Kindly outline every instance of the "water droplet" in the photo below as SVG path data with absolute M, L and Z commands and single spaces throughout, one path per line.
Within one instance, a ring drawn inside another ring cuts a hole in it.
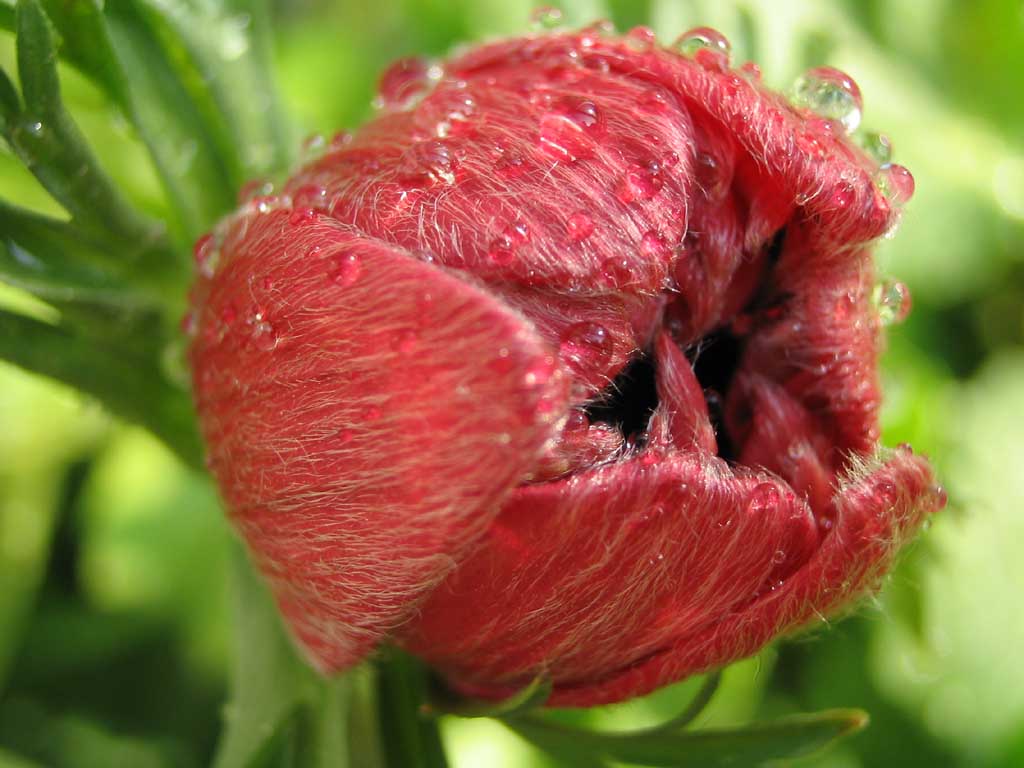
M 777 549 L 773 554 L 772 559 L 773 564 L 782 564 L 786 559 L 786 554 L 785 550 L 781 549 Z
M 877 497 L 882 507 L 879 511 L 880 515 L 888 512 L 894 507 L 898 500 L 899 494 L 895 483 L 890 480 L 880 480 L 875 487 Z
M 180 329 L 183 334 L 190 338 L 194 338 L 198 330 L 198 320 L 197 315 L 194 309 L 190 309 L 183 314 L 180 323 Z
M 634 276 L 632 268 L 629 262 L 626 258 L 613 256 L 604 260 L 601 265 L 601 275 L 605 284 L 611 287 L 620 288 L 624 287 L 633 282 Z
M 417 143 L 404 152 L 396 170 L 398 182 L 406 187 L 413 188 L 428 183 L 442 181 L 449 184 L 454 183 L 458 162 L 454 149 L 444 140 L 430 140 Z
M 885 164 L 879 170 L 875 178 L 879 187 L 893 205 L 898 207 L 907 203 L 913 196 L 915 189 L 915 181 L 910 171 L 903 166 L 895 164 Z
M 490 262 L 496 266 L 508 266 L 516 260 L 516 249 L 512 239 L 505 235 L 503 235 L 491 241 L 488 247 L 487 257 Z
M 536 31 L 556 29 L 561 23 L 563 19 L 563 15 L 561 10 L 557 8 L 549 6 L 543 6 L 534 10 L 531 14 L 530 19 L 531 25 Z
M 870 132 L 860 136 L 860 144 L 865 153 L 870 157 L 879 165 L 883 165 L 888 164 L 891 160 L 893 149 L 892 144 L 888 136 L 884 134 L 876 132 Z
M 237 319 L 237 308 L 231 303 L 227 303 L 221 310 L 220 315 L 220 319 L 224 326 L 229 328 L 234 324 Z
M 792 99 L 795 106 L 808 109 L 827 119 L 839 122 L 847 133 L 853 132 L 860 123 L 863 107 L 861 93 L 855 81 L 842 71 L 829 67 L 818 67 L 808 71 L 797 80 L 792 89 Z
M 651 51 L 657 43 L 657 38 L 654 30 L 647 26 L 636 26 L 628 31 L 625 37 L 626 47 L 633 51 L 640 53 L 645 53 Z
M 570 216 L 566 221 L 566 227 L 569 239 L 576 242 L 588 239 L 593 232 L 595 227 L 593 219 L 586 213 L 582 211 L 578 211 Z
M 599 40 L 613 36 L 616 31 L 614 23 L 607 19 L 601 19 L 584 28 L 580 32 L 580 43 L 583 48 L 591 48 L 596 45 Z
M 582 322 L 570 326 L 563 335 L 560 350 L 561 360 L 578 371 L 599 368 L 609 361 L 614 350 L 614 339 L 604 326 L 591 322 Z
M 351 132 L 344 130 L 336 132 L 331 138 L 329 146 L 329 150 L 336 151 L 342 149 L 350 144 L 353 140 L 353 136 Z
M 237 201 L 240 205 L 251 202 L 255 197 L 265 197 L 271 195 L 274 189 L 273 183 L 265 179 L 253 179 L 241 185 L 237 197 Z
M 200 237 L 196 242 L 193 248 L 194 263 L 199 274 L 205 277 L 212 277 L 218 266 L 220 254 L 217 242 L 213 233 L 207 233 Z
M 349 286 L 356 282 L 359 278 L 362 270 L 362 265 L 359 258 L 356 254 L 346 253 L 335 258 L 333 270 L 329 274 L 329 279 L 336 284 L 345 287 Z
M 307 162 L 317 158 L 323 154 L 328 146 L 325 138 L 322 134 L 316 133 L 309 136 L 303 140 L 300 150 L 300 162 Z
M 948 503 L 948 493 L 942 485 L 935 485 L 932 490 L 935 497 L 936 502 L 939 509 L 945 508 Z
M 883 282 L 876 286 L 874 298 L 880 322 L 884 325 L 898 324 L 904 321 L 909 314 L 912 306 L 912 298 L 908 287 L 902 282 L 889 280 Z
M 505 152 L 495 163 L 495 170 L 504 177 L 508 179 L 513 179 L 518 178 L 524 174 L 527 168 L 524 158 L 518 152 Z
M 740 72 L 750 81 L 754 83 L 760 83 L 762 79 L 762 71 L 757 63 L 750 61 L 746 61 L 740 68 Z
M 633 164 L 628 168 L 620 185 L 617 195 L 622 202 L 627 204 L 637 200 L 650 200 L 662 189 L 664 182 L 660 172 L 660 164 L 653 162 L 647 165 Z
M 309 184 L 301 187 L 292 194 L 292 203 L 295 208 L 308 208 L 319 211 L 325 211 L 329 209 L 327 198 L 327 189 L 321 185 Z
M 570 410 L 563 428 L 563 432 L 573 434 L 583 433 L 588 431 L 590 427 L 590 420 L 585 411 L 579 408 L 574 408 Z
M 475 99 L 462 88 L 457 87 L 436 92 L 421 106 L 416 115 L 416 124 L 433 133 L 439 138 L 462 135 L 468 132 L 470 121 L 478 108 Z
M 543 386 L 550 380 L 556 368 L 554 359 L 548 356 L 540 356 L 532 361 L 525 371 L 524 378 L 526 386 L 532 388 Z
M 271 351 L 276 347 L 279 341 L 279 337 L 275 327 L 264 319 L 252 323 L 252 339 L 256 347 L 263 351 Z
M 401 354 L 406 355 L 411 354 L 416 348 L 418 340 L 418 334 L 412 329 L 404 329 L 396 334 L 392 341 L 392 348 Z
M 833 191 L 831 197 L 831 202 L 834 207 L 840 209 L 845 209 L 855 200 L 856 192 L 854 185 L 848 181 L 841 181 Z
M 665 255 L 668 251 L 668 246 L 664 237 L 658 231 L 652 230 L 647 232 L 642 236 L 640 244 L 640 250 L 643 255 L 651 257 L 659 257 Z
M 539 141 L 542 147 L 560 159 L 573 162 L 590 154 L 594 143 L 603 133 L 603 119 L 597 106 L 589 99 L 570 102 L 544 114 L 540 121 Z
M 309 224 L 314 223 L 318 220 L 319 216 L 318 212 L 311 208 L 298 208 L 291 213 L 289 217 L 289 224 L 292 226 L 303 226 Z
M 432 85 L 431 63 L 420 57 L 409 57 L 398 60 L 385 70 L 380 79 L 378 87 L 378 96 L 374 103 L 379 109 L 400 110 L 410 108 L 423 97 Z
M 699 53 L 706 52 L 716 59 L 723 69 L 728 66 L 731 52 L 731 46 L 727 38 L 721 33 L 714 29 L 707 27 L 699 27 L 690 30 L 681 35 L 673 44 L 672 48 L 682 55 L 692 58 L 697 57 Z
M 727 180 L 715 156 L 706 152 L 698 152 L 694 165 L 694 176 L 705 198 L 709 201 L 714 202 L 720 200 L 726 192 L 728 188 Z
M 772 483 L 764 482 L 755 486 L 750 494 L 747 507 L 748 513 L 756 515 L 770 515 L 776 512 L 782 500 L 781 494 L 777 486 Z

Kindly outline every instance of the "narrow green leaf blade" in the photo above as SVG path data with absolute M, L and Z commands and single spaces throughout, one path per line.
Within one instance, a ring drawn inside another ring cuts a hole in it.
M 382 743 L 387 768 L 446 768 L 447 764 L 436 720 L 425 715 L 421 706 L 426 701 L 427 673 L 422 664 L 408 655 L 394 649 L 377 665 L 378 681 L 378 706 Z
M 235 631 L 235 652 L 231 676 L 231 694 L 225 717 L 225 727 L 213 766 L 217 768 L 275 768 L 281 764 L 297 768 L 345 768 L 348 764 L 348 735 L 345 728 L 352 682 L 347 676 L 331 681 L 317 677 L 297 656 L 283 629 L 274 604 L 241 548 L 237 545 L 233 559 L 232 579 Z
M 438 681 L 436 685 L 430 685 L 429 700 L 425 706 L 430 714 L 450 714 L 465 717 L 485 717 L 504 718 L 520 716 L 543 705 L 550 696 L 552 688 L 551 679 L 540 675 L 523 688 L 504 700 L 492 701 L 461 698 L 446 688 Z
M 120 345 L 106 345 L 101 340 L 86 338 L 63 327 L 51 325 L 0 309 L 0 357 L 28 370 L 59 380 L 99 399 L 114 413 L 146 427 L 163 440 L 188 463 L 199 467 L 201 453 L 191 402 L 185 392 L 172 386 L 160 373 L 158 363 L 131 355 Z
M 173 267 L 171 256 L 148 253 L 142 243 L 123 246 L 86 231 L 72 223 L 61 221 L 18 208 L 0 199 L 0 279 L 52 303 L 87 301 L 128 309 L 159 308 L 162 293 L 172 282 L 172 278 L 162 279 Z
M 166 19 L 137 0 L 105 4 L 104 17 L 112 46 L 122 71 L 130 74 L 131 119 L 148 149 L 176 216 L 176 225 L 184 241 L 191 242 L 216 219 L 235 206 L 235 192 L 241 181 L 236 147 L 200 71 L 196 69 L 188 52 L 177 42 Z
M 163 20 L 163 30 L 192 60 L 231 135 L 231 141 L 246 176 L 257 176 L 285 169 L 290 157 L 290 137 L 272 77 L 270 62 L 270 12 L 266 0 L 223 0 L 213 3 L 199 4 L 173 0 L 141 0 L 151 14 L 158 14 Z
M 864 728 L 868 721 L 867 714 L 856 710 L 832 710 L 808 715 L 797 715 L 770 722 L 735 728 L 711 729 L 693 732 L 646 731 L 638 733 L 602 733 L 567 727 L 536 719 L 517 719 L 506 721 L 506 726 L 553 755 L 586 752 L 596 759 L 605 758 L 645 766 L 670 766 L 674 768 L 716 768 L 728 766 L 759 766 L 773 760 L 798 758 L 818 752 L 836 740 Z
M 122 196 L 101 168 L 61 101 L 56 64 L 56 43 L 53 29 L 37 0 L 19 0 L 16 15 L 16 42 L 18 66 L 25 106 L 18 116 L 8 115 L 4 127 L 5 136 L 16 154 L 50 193 L 81 225 L 103 232 L 108 232 L 122 240 L 150 242 L 160 236 L 161 226 L 143 219 Z

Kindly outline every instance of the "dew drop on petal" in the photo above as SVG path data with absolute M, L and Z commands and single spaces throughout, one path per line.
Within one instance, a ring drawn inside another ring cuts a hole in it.
M 327 147 L 327 142 L 325 138 L 322 134 L 316 133 L 310 135 L 303 140 L 300 149 L 300 162 L 308 162 L 315 159 L 323 154 Z
M 887 135 L 876 132 L 870 132 L 862 135 L 859 141 L 860 145 L 866 154 L 870 157 L 880 166 L 887 164 L 891 161 L 893 149 L 891 141 Z
M 303 208 L 309 208 L 320 211 L 324 211 L 328 209 L 327 200 L 327 189 L 321 185 L 309 184 L 301 187 L 292 194 L 292 201 L 293 205 L 296 209 Z
M 588 431 L 590 427 L 590 419 L 584 410 L 580 408 L 574 408 L 570 410 L 563 428 L 563 432 L 573 434 L 583 433 Z
M 781 494 L 777 486 L 773 483 L 763 482 L 755 486 L 752 490 L 748 499 L 747 509 L 750 514 L 757 515 L 769 515 L 775 512 L 778 508 L 782 499 Z
M 532 361 L 526 369 L 524 377 L 526 386 L 532 388 L 543 386 L 550 380 L 555 370 L 555 362 L 551 357 L 545 356 L 540 356 Z
M 503 235 L 491 241 L 488 247 L 487 255 L 488 261 L 497 266 L 507 266 L 513 263 L 516 259 L 516 249 L 515 244 L 511 238 L 506 235 Z
M 253 341 L 257 348 L 263 351 L 271 351 L 277 346 L 279 339 L 277 332 L 273 325 L 264 320 L 253 325 Z
M 633 272 L 629 261 L 622 257 L 612 256 L 605 259 L 601 265 L 601 275 L 604 283 L 610 287 L 621 288 L 630 284 L 634 278 Z
M 430 140 L 416 143 L 405 152 L 399 162 L 397 170 L 397 176 L 399 183 L 408 188 L 418 187 L 428 183 L 442 181 L 449 184 L 454 183 L 458 162 L 455 151 L 448 142 L 441 140 Z
M 543 6 L 535 9 L 530 16 L 531 27 L 536 31 L 551 30 L 557 28 L 561 23 L 563 19 L 563 15 L 560 9 L 550 6 Z
M 237 202 L 241 205 L 250 202 L 256 197 L 263 197 L 271 195 L 274 189 L 273 183 L 266 179 L 258 178 L 244 183 L 239 190 L 237 197 Z
M 215 236 L 211 233 L 207 233 L 200 237 L 196 242 L 193 248 L 193 252 L 194 262 L 197 270 L 203 277 L 211 277 L 215 272 L 217 268 L 220 255 Z
M 860 123 L 863 107 L 861 94 L 856 82 L 845 73 L 837 69 L 829 67 L 817 67 L 808 71 L 797 79 L 792 88 L 791 95 L 795 107 L 808 109 L 827 119 L 839 122 L 847 133 L 853 132 Z
M 600 138 L 604 125 L 603 117 L 594 102 L 586 99 L 564 104 L 542 116 L 540 121 L 539 140 L 541 147 L 560 159 L 573 162 L 590 154 L 593 149 L 594 142 Z
M 319 217 L 318 212 L 312 208 L 297 208 L 289 215 L 289 224 L 292 226 L 302 226 L 316 222 Z
M 336 284 L 344 287 L 349 286 L 356 282 L 359 278 L 362 270 L 361 262 L 358 256 L 354 254 L 347 253 L 337 257 L 334 261 L 334 266 L 332 270 L 329 274 L 329 279 Z
M 692 58 L 696 56 L 698 52 L 706 50 L 711 52 L 723 60 L 725 66 L 728 66 L 731 49 L 730 43 L 724 35 L 716 30 L 708 27 L 699 27 L 690 30 L 679 36 L 671 47 L 682 55 Z
M 898 207 L 907 203 L 913 196 L 915 189 L 915 182 L 912 173 L 902 165 L 894 164 L 885 164 L 879 170 L 876 177 L 879 187 L 893 205 Z
M 566 223 L 566 228 L 569 239 L 576 242 L 588 239 L 593 232 L 595 227 L 594 222 L 590 215 L 582 211 L 578 211 L 567 218 Z
M 838 209 L 847 209 L 855 199 L 856 195 L 856 191 L 853 185 L 847 181 L 842 181 L 836 186 L 831 195 L 831 202 L 834 207 Z
M 645 53 L 651 51 L 656 44 L 657 40 L 655 32 L 649 26 L 636 26 L 627 32 L 625 38 L 626 46 L 631 50 L 640 53 Z
M 563 335 L 560 347 L 561 358 L 569 366 L 578 370 L 590 370 L 601 366 L 608 362 L 614 350 L 614 339 L 604 326 L 591 322 L 580 322 L 569 327 Z
M 401 354 L 406 355 L 411 354 L 416 348 L 418 340 L 418 336 L 414 329 L 405 329 L 396 333 L 392 341 L 392 348 Z
M 668 246 L 664 237 L 658 231 L 652 230 L 647 232 L 642 236 L 640 244 L 640 250 L 643 255 L 648 256 L 661 256 L 668 252 Z
M 754 83 L 759 83 L 762 79 L 762 72 L 760 66 L 754 62 L 748 61 L 740 66 L 740 72 L 750 81 Z
M 932 490 L 935 497 L 936 502 L 939 509 L 945 508 L 948 503 L 948 493 L 942 485 L 935 485 Z
M 650 200 L 662 189 L 664 182 L 660 172 L 660 167 L 656 164 L 648 165 L 632 164 L 627 170 L 618 191 L 618 196 L 621 201 L 627 204 L 636 200 Z
M 888 280 L 881 283 L 875 288 L 875 304 L 880 322 L 884 325 L 898 324 L 904 321 L 909 314 L 912 306 L 912 298 L 908 287 L 900 281 Z
M 431 65 L 422 57 L 407 57 L 394 62 L 381 76 L 378 88 L 378 97 L 374 104 L 381 109 L 399 110 L 409 108 L 421 98 L 431 86 Z

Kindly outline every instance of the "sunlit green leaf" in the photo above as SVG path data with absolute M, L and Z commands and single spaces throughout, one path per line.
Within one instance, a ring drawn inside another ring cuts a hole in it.
M 589 731 L 555 724 L 534 718 L 505 721 L 509 728 L 557 757 L 566 754 L 590 754 L 594 759 L 605 758 L 646 766 L 665 766 L 673 768 L 716 768 L 720 766 L 759 766 L 773 760 L 801 757 L 817 752 L 837 739 L 863 728 L 867 722 L 867 714 L 854 710 L 834 710 L 808 715 L 796 715 L 775 721 L 736 728 L 711 729 L 689 732 L 673 732 L 656 729 L 633 733 L 613 733 Z
M 152 361 L 135 359 L 118 345 L 107 346 L 100 341 L 83 337 L 66 329 L 0 310 L 0 357 L 28 370 L 48 376 L 73 386 L 99 399 L 114 413 L 145 426 L 159 436 L 187 462 L 198 465 L 200 452 L 191 403 L 186 393 L 171 386 L 157 371 Z
M 160 237 L 161 226 L 147 221 L 134 211 L 99 165 L 62 103 L 57 75 L 54 31 L 36 0 L 19 0 L 16 19 L 18 67 L 25 106 L 21 114 L 5 116 L 4 135 L 12 149 L 47 189 L 81 225 L 100 231 L 109 232 L 121 240 L 151 242 Z

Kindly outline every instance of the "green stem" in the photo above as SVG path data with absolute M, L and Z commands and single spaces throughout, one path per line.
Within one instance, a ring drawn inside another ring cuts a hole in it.
M 425 716 L 422 710 L 426 692 L 427 678 L 425 670 L 421 664 L 404 653 L 393 650 L 377 665 L 377 700 L 383 750 L 387 768 L 446 768 L 447 763 L 440 737 L 437 719 Z

